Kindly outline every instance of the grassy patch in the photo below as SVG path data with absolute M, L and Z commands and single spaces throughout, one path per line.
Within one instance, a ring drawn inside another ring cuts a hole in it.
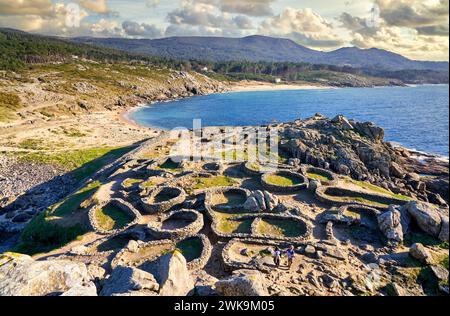
M 48 147 L 44 145 L 44 141 L 40 139 L 25 139 L 19 143 L 19 148 L 29 150 L 43 150 L 48 149 Z
M 216 206 L 220 205 L 223 206 L 232 206 L 241 205 L 245 203 L 246 199 L 245 195 L 237 193 L 225 192 L 227 193 L 219 193 L 214 195 L 213 200 L 213 204 Z
M 448 242 L 442 242 L 438 239 L 430 236 L 424 233 L 418 232 L 410 232 L 405 236 L 404 240 L 404 244 L 409 247 L 416 243 L 420 243 L 426 246 L 437 247 L 443 249 L 449 249 L 449 245 Z
M 200 238 L 190 238 L 192 239 L 187 239 L 180 242 L 176 245 L 177 249 L 181 252 L 188 262 L 189 262 L 198 258 L 200 258 L 203 249 L 203 245 Z
M 129 188 L 133 186 L 134 184 L 143 182 L 143 180 L 139 179 L 127 179 L 122 183 L 125 188 Z
M 144 182 L 140 185 L 144 188 L 149 188 L 154 186 L 156 184 L 153 181 L 149 180 Z
M 299 226 L 299 224 L 293 221 L 283 220 L 263 219 L 259 224 L 258 229 L 259 233 L 272 236 L 283 237 L 299 237 L 306 232 Z
M 84 149 L 47 153 L 32 153 L 20 154 L 19 158 L 23 161 L 27 161 L 36 163 L 56 165 L 63 168 L 68 171 L 73 171 L 74 177 L 78 180 L 82 180 L 90 176 L 107 164 L 117 159 L 135 148 L 131 146 L 128 147 L 109 147 Z
M 346 181 L 358 186 L 364 189 L 389 196 L 398 199 L 408 201 L 412 201 L 413 199 L 402 195 L 396 194 L 393 193 L 385 189 L 367 182 L 362 181 L 358 181 L 351 179 L 347 179 Z
M 236 215 L 232 214 L 218 213 L 217 216 L 218 221 L 217 228 L 220 232 L 224 234 L 241 233 L 251 233 L 251 226 L 253 222 L 253 219 L 237 220 L 235 219 Z
M 63 227 L 55 224 L 49 219 L 48 212 L 42 213 L 36 217 L 29 223 L 21 234 L 19 243 L 14 250 L 15 252 L 33 255 L 40 253 L 45 253 L 60 248 L 69 243 L 79 238 L 87 232 L 80 224 L 76 224 L 71 227 Z
M 312 172 L 308 172 L 307 175 L 307 177 L 314 180 L 318 180 L 322 182 L 327 182 L 332 180 L 331 178 L 321 174 Z
M 268 175 L 266 179 L 268 183 L 279 186 L 286 186 L 286 187 L 290 186 L 294 186 L 302 183 L 301 179 L 295 177 L 291 177 L 276 175 Z
M 15 112 L 21 108 L 22 108 L 21 100 L 20 99 L 17 95 L 12 93 L 0 92 L 0 122 L 7 122 L 13 120 L 17 117 L 15 113 L 17 113 Z
M 211 188 L 218 187 L 224 187 L 233 186 L 237 184 L 237 181 L 229 177 L 225 176 L 218 176 L 214 177 L 206 178 L 201 177 L 197 178 L 193 187 L 194 190 Z
M 170 159 L 167 159 L 163 164 L 157 167 L 157 169 L 167 170 L 177 172 L 183 171 L 181 170 L 183 169 L 178 166 L 180 165 L 174 162 Z
M 92 197 L 100 186 L 100 182 L 93 182 L 87 186 L 76 193 L 70 196 L 63 202 L 58 206 L 56 208 L 53 214 L 50 215 L 54 216 L 62 217 L 64 216 L 71 215 L 85 208 L 89 202 L 88 200 Z
M 98 224 L 102 229 L 107 230 L 119 229 L 125 227 L 128 223 L 132 221 L 132 219 L 127 213 L 123 211 L 119 208 L 115 206 L 109 204 L 104 207 L 96 210 L 95 215 Z

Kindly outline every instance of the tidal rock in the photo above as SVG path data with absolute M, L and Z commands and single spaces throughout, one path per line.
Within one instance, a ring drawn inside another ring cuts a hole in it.
M 410 249 L 409 254 L 415 259 L 419 261 L 424 264 L 429 265 L 433 263 L 433 259 L 431 255 L 427 249 L 421 244 L 419 243 L 415 243 L 417 244 L 412 245 Z
M 67 292 L 73 288 L 83 287 L 91 281 L 85 264 L 66 260 L 58 260 L 36 261 L 29 256 L 7 253 L 0 256 L 0 296 L 40 296 L 55 295 Z
M 187 268 L 185 257 L 178 251 L 175 252 L 165 255 L 158 259 L 158 271 L 156 276 L 160 284 L 160 296 L 187 296 L 194 288 L 194 282 Z
M 136 268 L 120 266 L 114 269 L 110 277 L 104 282 L 102 290 L 100 293 L 101 296 L 110 296 L 118 294 L 123 294 L 142 291 L 147 292 L 157 292 L 159 288 L 159 285 L 152 274 Z
M 268 293 L 264 285 L 264 278 L 261 272 L 256 270 L 236 270 L 231 277 L 221 280 L 216 283 L 216 289 L 219 294 L 225 296 L 268 296 Z

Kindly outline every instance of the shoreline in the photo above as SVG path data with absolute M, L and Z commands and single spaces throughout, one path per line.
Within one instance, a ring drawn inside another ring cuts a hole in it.
M 269 91 L 267 92 L 274 91 L 290 91 L 313 90 L 324 90 L 339 89 L 331 86 L 324 86 L 309 84 L 286 84 L 288 83 L 279 84 L 263 82 L 251 81 L 242 81 L 237 83 L 230 85 L 230 91 L 227 93 L 244 92 L 258 92 Z

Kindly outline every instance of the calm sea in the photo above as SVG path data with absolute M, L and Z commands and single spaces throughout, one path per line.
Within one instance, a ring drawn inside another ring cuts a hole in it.
M 310 90 L 288 91 L 246 92 L 218 94 L 197 97 L 171 102 L 154 104 L 140 108 L 130 114 L 130 118 L 142 125 L 167 129 L 178 127 L 192 128 L 192 119 L 202 119 L 202 126 L 240 126 L 265 124 L 277 121 L 283 122 L 310 117 L 319 112 L 330 117 L 340 114 L 361 121 L 371 121 L 386 129 L 386 140 L 398 143 L 406 147 L 426 152 L 449 156 L 449 85 L 424 85 L 411 87 L 385 87 L 369 89 L 365 88 L 352 88 L 329 90 Z

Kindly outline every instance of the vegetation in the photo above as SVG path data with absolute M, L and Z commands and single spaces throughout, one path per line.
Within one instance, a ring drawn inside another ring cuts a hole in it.
M 312 172 L 308 172 L 307 175 L 308 178 L 321 181 L 322 182 L 327 182 L 332 180 L 331 177 L 328 177 L 322 174 Z
M 216 187 L 224 187 L 233 186 L 237 184 L 236 180 L 226 176 L 214 176 L 216 177 L 203 178 L 205 177 L 200 177 L 196 179 L 196 183 L 193 187 L 194 190 L 202 189 L 206 189 Z
M 126 188 L 129 188 L 133 186 L 133 185 L 137 183 L 141 183 L 144 181 L 140 179 L 127 179 L 123 182 L 123 186 Z
M 203 249 L 203 246 L 200 238 L 189 238 L 191 239 L 186 239 L 178 243 L 177 243 L 176 247 L 183 255 L 186 259 L 188 263 L 189 262 L 196 259 L 200 257 Z
M 20 99 L 16 94 L 3 92 L 0 91 L 0 122 L 6 122 L 12 120 L 17 117 L 16 116 L 15 114 L 17 110 L 19 110 L 22 106 L 22 104 Z M 0 62 L 1 64 L 1 60 L 0 58 Z
M 102 229 L 107 230 L 119 229 L 125 227 L 128 223 L 132 221 L 132 219 L 127 213 L 123 211 L 119 208 L 110 204 L 109 204 L 104 207 L 100 209 L 100 208 L 96 210 L 95 215 L 98 224 Z
M 74 194 L 70 196 L 64 201 L 56 207 L 54 212 L 49 214 L 58 217 L 62 217 L 76 213 L 83 209 L 86 209 L 87 204 L 89 200 L 95 193 L 97 191 L 101 184 L 100 182 L 93 182 Z
M 260 234 L 281 237 L 298 237 L 305 233 L 304 229 L 301 228 L 297 222 L 286 220 L 282 220 L 264 219 L 259 223 L 258 230 Z
M 397 194 L 395 194 L 390 191 L 380 187 L 372 184 L 368 182 L 354 180 L 352 179 L 346 179 L 346 182 L 348 182 L 355 185 L 367 190 L 382 194 L 398 199 L 407 201 L 411 201 L 413 199 L 412 198 Z
M 235 219 L 236 215 L 234 214 L 217 213 L 218 220 L 217 229 L 224 234 L 241 233 L 251 233 L 251 226 L 253 222 L 253 219 L 249 219 L 241 220 Z
M 290 186 L 294 186 L 302 183 L 301 179 L 294 177 L 282 176 L 274 174 L 273 175 L 269 175 L 266 179 L 268 183 L 279 186 L 286 186 L 286 187 Z

